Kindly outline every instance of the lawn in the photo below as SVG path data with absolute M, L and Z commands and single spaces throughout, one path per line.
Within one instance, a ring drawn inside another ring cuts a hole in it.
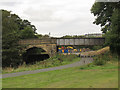
M 35 74 L 27 75 L 16 77 L 8 78 L 4 78 L 2 82 L 3 82 L 3 88 L 117 88 L 118 86 L 118 76 L 117 63 L 115 62 L 108 62 L 108 63 L 102 66 L 94 66 L 90 65 L 79 67 L 70 68 L 59 70 L 44 72 L 39 73 Z

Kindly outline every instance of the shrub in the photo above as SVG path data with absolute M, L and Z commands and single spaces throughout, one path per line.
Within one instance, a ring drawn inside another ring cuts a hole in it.
M 94 50 L 98 50 L 104 47 L 100 46 L 94 46 L 90 49 Z
M 108 61 L 114 61 L 118 60 L 118 56 L 115 54 L 109 53 L 111 52 L 107 52 L 105 53 L 100 55 L 93 58 L 94 60 L 93 64 L 96 65 L 103 65 Z
M 93 64 L 96 65 L 101 66 L 99 65 L 104 65 L 106 63 L 106 59 L 105 61 L 102 57 L 98 56 L 95 58 L 94 59 Z

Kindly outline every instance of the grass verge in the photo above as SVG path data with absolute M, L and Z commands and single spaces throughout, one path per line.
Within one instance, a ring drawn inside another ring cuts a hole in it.
M 7 68 L 4 68 L 2 71 L 3 74 L 10 73 L 18 72 L 27 71 L 41 69 L 46 68 L 59 66 L 73 63 L 81 60 L 80 59 L 78 56 L 74 55 L 65 55 L 59 54 L 55 56 L 43 61 L 37 62 L 35 63 L 37 64 L 29 65 L 24 64 L 15 69 L 16 68 L 9 68 L 11 67 Z
M 118 77 L 117 62 L 114 62 L 114 63 L 110 61 L 104 65 L 100 66 L 90 66 L 90 65 L 79 67 L 70 68 L 59 70 L 44 72 L 39 73 L 35 74 L 21 76 L 17 77 L 7 78 L 3 78 L 3 84 L 2 82 L 3 88 L 118 88 Z

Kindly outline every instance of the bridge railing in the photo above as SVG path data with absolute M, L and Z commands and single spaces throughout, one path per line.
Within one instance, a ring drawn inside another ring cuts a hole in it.
M 105 38 L 81 38 L 69 39 L 65 39 L 59 38 L 61 39 L 57 39 L 57 45 L 103 45 L 105 42 Z

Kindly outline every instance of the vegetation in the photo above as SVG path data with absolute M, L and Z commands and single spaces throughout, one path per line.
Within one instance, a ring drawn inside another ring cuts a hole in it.
M 94 62 L 93 63 L 94 65 L 98 65 L 98 66 L 106 64 L 108 61 L 113 61 L 118 62 L 118 56 L 114 54 L 115 55 L 111 54 L 113 53 L 107 52 L 106 53 L 98 55 L 99 56 L 94 57 Z
M 66 35 L 61 37 L 62 38 L 101 38 L 101 36 L 91 36 L 81 35 Z M 103 38 L 104 36 L 105 35 L 102 36 Z
M 15 67 L 19 65 L 19 64 L 23 62 L 22 61 L 21 54 L 22 54 L 21 50 L 22 46 L 19 46 L 17 42 L 18 42 L 18 40 L 22 39 L 33 38 L 37 36 L 35 36 L 36 32 L 36 29 L 34 25 L 30 25 L 32 24 L 27 20 L 22 20 L 18 15 L 14 14 L 13 14 L 9 11 L 5 10 L 1 10 L 2 12 L 2 28 L 3 26 L 2 31 L 2 67 Z
M 72 36 L 70 35 L 66 35 L 60 38 L 84 38 L 86 36 L 82 35 L 74 35 Z
M 93 50 L 98 50 L 104 47 L 102 46 L 94 46 L 90 49 Z
M 52 38 L 50 36 L 46 34 L 44 35 L 40 34 L 36 34 L 36 37 L 40 39 L 45 38 Z
M 93 23 L 97 25 L 101 25 L 102 29 L 100 30 L 103 31 L 104 34 L 105 32 L 106 44 L 110 46 L 110 50 L 114 53 L 118 53 L 116 54 L 120 55 L 120 32 L 119 28 L 120 30 L 120 24 L 119 26 L 120 22 L 120 2 L 95 2 L 91 9 L 91 13 L 93 13 L 96 18 L 94 22 Z
M 110 63 L 106 63 L 106 65 L 100 66 L 96 66 L 90 65 L 79 67 L 70 68 L 59 70 L 50 71 L 46 72 L 43 72 L 35 74 L 27 75 L 16 77 L 7 78 L 3 78 L 2 82 L 3 88 L 118 88 L 118 77 L 117 62 L 108 62 Z M 12 80 L 12 84 L 11 82 Z
M 95 57 L 93 63 L 84 66 L 72 68 L 67 68 L 67 69 L 51 71 L 38 73 L 37 74 L 18 76 L 20 77 L 4 78 L 3 81 L 3 87 L 6 88 L 37 88 L 87 88 L 118 88 L 118 57 L 115 53 L 119 54 L 120 56 L 120 30 L 119 32 L 120 26 L 119 27 L 120 21 L 120 2 L 111 3 L 105 2 L 95 2 L 95 3 L 91 9 L 91 13 L 93 13 L 96 18 L 94 24 L 101 25 L 103 33 L 105 33 L 106 43 L 106 45 L 109 45 L 112 52 L 111 54 L 109 51 L 109 47 L 106 47 L 92 53 L 88 53 L 86 54 L 93 55 L 99 55 Z M 13 14 L 12 15 L 10 11 L 2 10 L 3 14 L 3 58 L 2 56 L 3 62 L 3 67 L 7 67 L 12 66 L 10 67 L 16 66 L 22 61 L 20 56 L 22 52 L 20 52 L 21 46 L 18 45 L 17 42 L 19 39 L 34 38 L 40 38 L 44 36 L 38 35 L 36 34 L 36 30 L 35 26 L 31 25 L 29 21 L 20 19 L 17 15 Z M 7 68 L 3 70 L 3 73 L 16 72 L 46 68 L 51 67 L 68 64 L 80 60 L 74 55 L 65 55 L 67 56 L 62 55 L 58 55 L 43 61 L 37 62 L 33 65 L 28 65 L 24 64 L 18 68 L 17 69 L 11 68 Z M 84 36 L 71 36 L 67 35 L 62 37 L 63 38 L 80 38 Z M 93 47 L 96 49 L 102 48 L 100 47 Z M 49 37 L 48 35 L 44 37 Z
M 92 56 L 104 54 L 105 52 L 109 52 L 109 46 L 102 48 L 98 50 L 86 52 L 83 52 L 80 54 L 85 55 Z
M 4 68 L 2 72 L 3 74 L 6 73 L 11 73 L 16 72 L 27 71 L 40 69 L 52 67 L 63 65 L 72 63 L 78 61 L 80 61 L 80 58 L 75 55 L 63 55 L 57 54 L 59 55 L 50 58 L 46 60 L 38 62 L 35 63 L 37 64 L 29 65 L 31 64 L 27 65 L 25 63 L 18 67 L 19 68 L 14 68 L 8 67 Z

